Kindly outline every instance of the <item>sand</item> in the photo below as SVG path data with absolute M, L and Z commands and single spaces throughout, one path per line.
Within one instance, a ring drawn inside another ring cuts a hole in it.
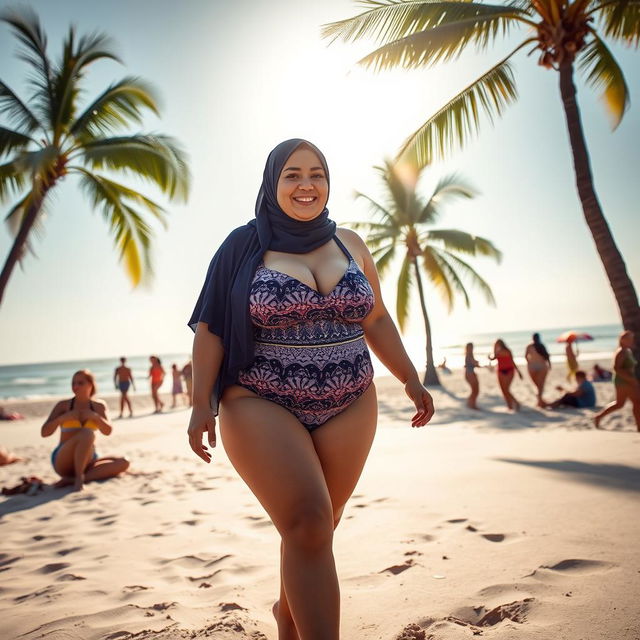
M 410 429 L 411 409 L 398 382 L 387 378 L 376 379 L 380 401 L 379 429 L 367 466 L 336 533 L 335 552 L 342 592 L 342 639 L 458 640 L 479 636 L 492 639 L 633 640 L 640 638 L 640 547 L 639 543 L 640 441 L 629 406 L 603 423 L 604 430 L 592 429 L 593 410 L 538 410 L 531 381 L 515 382 L 513 392 L 526 406 L 518 415 L 505 410 L 493 373 L 481 370 L 480 412 L 465 408 L 466 387 L 460 370 L 442 378 L 445 388 L 433 392 L 438 412 L 428 428 Z M 139 417 L 114 421 L 114 435 L 97 440 L 100 454 L 126 455 L 132 462 L 130 472 L 117 479 L 87 485 L 83 492 L 48 488 L 38 494 L 0 498 L 0 635 L 3 639 L 104 640 L 196 638 L 257 639 L 278 637 L 270 611 L 278 590 L 278 535 L 256 500 L 235 473 L 219 445 L 209 466 L 190 452 L 185 436 L 189 412 L 185 408 L 153 416 L 148 405 L 138 404 Z M 0 486 L 17 484 L 21 475 L 39 475 L 50 483 L 56 480 L 48 459 L 56 438 L 40 439 L 39 428 L 48 406 L 10 406 L 32 417 L 24 421 L 0 424 L 0 443 L 28 460 L 0 468 Z M 613 398 L 611 383 L 596 385 L 600 405 Z M 553 372 L 548 397 L 565 372 L 558 366 Z

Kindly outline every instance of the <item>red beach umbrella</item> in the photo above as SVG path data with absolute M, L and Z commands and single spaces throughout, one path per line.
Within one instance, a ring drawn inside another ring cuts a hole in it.
M 582 333 L 574 331 L 566 331 L 559 336 L 555 341 L 560 343 L 565 342 L 569 342 L 587 341 L 595 339 L 589 334 L 587 333 Z

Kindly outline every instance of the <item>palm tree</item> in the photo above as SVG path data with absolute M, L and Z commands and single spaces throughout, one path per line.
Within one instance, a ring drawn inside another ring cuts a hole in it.
M 637 335 L 635 350 L 640 362 L 640 308 L 637 295 L 603 213 L 595 191 L 573 77 L 576 64 L 590 86 L 601 92 L 614 129 L 618 126 L 629 104 L 628 90 L 622 71 L 603 38 L 639 48 L 640 40 L 640 0 L 512 0 L 499 4 L 484 4 L 462 0 L 433 1 L 403 0 L 361 0 L 366 11 L 352 18 L 326 25 L 322 31 L 325 37 L 347 41 L 368 37 L 375 38 L 383 45 L 359 61 L 365 67 L 381 70 L 394 67 L 419 68 L 454 59 L 469 47 L 482 52 L 502 36 L 509 36 L 515 28 L 526 28 L 525 38 L 510 53 L 444 105 L 406 140 L 398 155 L 411 157 L 422 166 L 464 144 L 478 131 L 481 113 L 491 121 L 518 98 L 510 60 L 529 44 L 533 51 L 539 50 L 538 64 L 559 72 L 559 87 L 570 139 L 577 188 L 584 214 L 617 302 L 624 327 Z
M 381 177 L 386 198 L 384 204 L 380 204 L 368 196 L 358 192 L 355 197 L 365 199 L 378 221 L 353 223 L 353 227 L 368 231 L 367 242 L 371 248 L 380 276 L 384 277 L 395 258 L 403 253 L 397 284 L 396 314 L 400 329 L 404 331 L 410 308 L 410 291 L 413 281 L 417 285 L 426 334 L 426 364 L 424 384 L 440 385 L 433 359 L 431 326 L 426 305 L 422 273 L 442 296 L 450 313 L 453 308 L 455 295 L 460 294 L 469 308 L 471 302 L 462 278 L 468 279 L 480 289 L 489 303 L 496 304 L 491 289 L 482 277 L 464 260 L 458 254 L 475 256 L 484 255 L 500 261 L 502 253 L 487 239 L 454 229 L 425 229 L 437 221 L 444 205 L 456 198 L 472 198 L 476 193 L 455 174 L 441 178 L 429 200 L 423 197 L 415 191 L 423 169 L 415 170 L 409 165 L 386 162 L 384 167 L 375 167 Z
M 158 113 L 157 100 L 148 83 L 134 77 L 127 77 L 110 85 L 88 105 L 80 110 L 81 81 L 89 64 L 102 59 L 118 60 L 106 36 L 98 33 L 77 37 L 74 28 L 70 28 L 57 64 L 47 56 L 47 39 L 34 12 L 26 10 L 3 12 L 0 19 L 9 24 L 20 45 L 19 58 L 31 67 L 29 100 L 25 101 L 0 80 L 0 110 L 12 128 L 0 126 L 0 203 L 17 198 L 5 218 L 15 238 L 0 277 L 0 303 L 14 267 L 30 246 L 30 233 L 37 228 L 52 191 L 67 175 L 77 175 L 82 188 L 107 222 L 126 272 L 134 286 L 152 275 L 151 253 L 152 231 L 148 217 L 155 218 L 166 227 L 166 212 L 161 206 L 132 188 L 115 181 L 97 170 L 104 170 L 132 175 L 152 183 L 171 199 L 179 198 L 186 200 L 189 184 L 189 173 L 184 154 L 174 140 L 164 135 L 152 134 L 115 135 L 128 125 L 141 122 L 143 109 Z

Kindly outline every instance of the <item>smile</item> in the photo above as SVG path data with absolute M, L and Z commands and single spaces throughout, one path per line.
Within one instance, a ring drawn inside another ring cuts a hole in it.
M 302 196 L 300 197 L 294 197 L 293 200 L 298 203 L 303 204 L 310 204 L 316 201 L 317 198 L 313 196 Z

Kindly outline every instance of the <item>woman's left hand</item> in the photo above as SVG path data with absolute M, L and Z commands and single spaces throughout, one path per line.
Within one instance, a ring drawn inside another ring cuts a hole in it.
M 426 425 L 433 416 L 435 411 L 432 397 L 424 386 L 416 378 L 408 381 L 405 385 L 405 392 L 413 402 L 416 408 L 417 413 L 412 418 L 412 427 L 420 427 Z

